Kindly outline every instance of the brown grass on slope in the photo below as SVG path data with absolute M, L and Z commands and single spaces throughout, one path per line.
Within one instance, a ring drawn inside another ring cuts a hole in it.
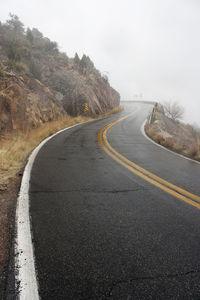
M 192 144 L 181 141 L 181 139 L 174 136 L 170 138 L 168 137 L 163 137 L 160 132 L 159 128 L 154 124 L 149 124 L 145 126 L 145 131 L 148 136 L 153 140 L 159 144 L 173 151 L 181 154 L 187 157 L 200 161 L 200 135 L 199 138 L 193 138 L 193 140 Z M 184 123 L 183 125 L 183 130 L 184 128 Z

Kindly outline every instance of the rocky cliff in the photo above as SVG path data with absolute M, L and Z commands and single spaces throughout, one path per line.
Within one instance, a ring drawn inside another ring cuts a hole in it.
M 102 75 L 95 67 L 89 57 L 85 55 L 81 58 L 76 54 L 74 58 L 70 58 L 64 53 L 60 52 L 56 43 L 43 36 L 41 32 L 34 28 L 25 30 L 24 26 L 16 15 L 11 15 L 11 19 L 4 24 L 0 23 L 0 128 L 1 132 L 6 130 L 21 129 L 28 127 L 37 127 L 41 124 L 49 121 L 58 119 L 65 114 L 69 114 L 73 116 L 81 115 L 90 115 L 101 114 L 120 105 L 120 95 L 110 85 L 107 77 Z
M 23 75 L 20 76 L 7 73 L 5 76 L 0 78 L 0 131 L 6 131 L 16 129 L 20 129 L 24 130 L 28 127 L 36 127 L 43 123 L 53 120 L 57 119 L 62 116 L 65 112 L 62 106 L 63 105 L 59 105 L 54 93 L 46 87 L 46 86 L 36 79 Z

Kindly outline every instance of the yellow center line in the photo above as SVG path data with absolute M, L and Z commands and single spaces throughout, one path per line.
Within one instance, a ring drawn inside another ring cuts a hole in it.
M 132 113 L 111 123 L 107 125 L 101 129 L 98 135 L 98 140 L 100 145 L 106 153 L 119 163 L 125 167 L 133 173 L 134 173 L 148 182 L 152 184 L 177 198 L 182 200 L 194 206 L 199 209 L 200 209 L 200 204 L 196 202 L 194 201 L 196 201 L 200 202 L 200 197 L 189 192 L 165 180 L 145 169 L 141 167 L 133 162 L 129 160 L 114 149 L 110 144 L 107 139 L 106 135 L 108 131 L 112 126 L 130 116 Z

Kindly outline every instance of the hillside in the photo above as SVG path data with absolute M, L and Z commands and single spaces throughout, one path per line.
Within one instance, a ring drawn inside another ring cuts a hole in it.
M 119 106 L 120 100 L 120 96 L 110 85 L 106 76 L 102 76 L 88 56 L 84 55 L 81 59 L 76 53 L 74 58 L 69 58 L 66 54 L 59 51 L 57 43 L 51 41 L 47 38 L 36 28 L 26 30 L 18 17 L 14 15 L 10 15 L 10 19 L 5 23 L 0 23 L 0 130 L 7 130 L 18 129 L 25 126 L 32 127 L 36 127 L 45 122 L 55 120 L 66 113 L 73 116 L 82 115 L 97 115 Z
M 6 299 L 6 284 L 8 279 L 10 258 L 13 254 L 12 242 L 14 239 L 15 217 L 16 202 L 25 163 L 29 154 L 40 142 L 57 131 L 75 124 L 119 111 L 120 95 L 110 85 L 106 76 L 102 76 L 88 56 L 84 55 L 81 59 L 76 53 L 75 58 L 70 58 L 64 53 L 60 52 L 57 43 L 49 40 L 36 28 L 26 30 L 17 16 L 10 14 L 10 19 L 5 23 L 0 23 L 0 299 Z
M 145 127 L 146 132 L 148 136 L 158 143 L 167 148 L 173 151 L 181 154 L 190 158 L 200 161 L 200 131 L 189 124 L 186 124 L 178 120 L 174 120 L 167 115 L 163 106 L 163 105 L 157 103 L 154 108 Z

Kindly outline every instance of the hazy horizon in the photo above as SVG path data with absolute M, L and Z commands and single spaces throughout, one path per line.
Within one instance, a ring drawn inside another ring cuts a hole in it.
M 185 108 L 185 121 L 200 124 L 199 112 L 200 108 L 200 89 L 199 85 L 200 61 L 199 57 L 200 43 L 198 38 L 200 29 L 200 2 L 196 0 L 163 1 L 159 0 L 115 0 L 106 1 L 84 0 L 68 1 L 60 0 L 56 1 L 22 0 L 1 0 L 0 21 L 5 22 L 9 17 L 9 12 L 17 15 L 26 27 L 37 28 L 47 37 L 57 42 L 61 51 L 66 52 L 69 57 L 73 57 L 76 51 L 81 57 L 83 53 L 89 56 L 100 71 L 108 75 L 110 83 L 121 95 L 121 100 L 132 99 L 130 100 L 177 101 Z

